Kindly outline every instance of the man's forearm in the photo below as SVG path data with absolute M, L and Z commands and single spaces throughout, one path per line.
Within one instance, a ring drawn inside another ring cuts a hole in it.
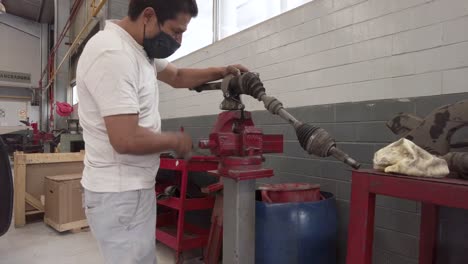
M 178 69 L 176 80 L 172 87 L 176 88 L 192 88 L 203 84 L 209 82 L 221 79 L 224 77 L 225 67 L 211 67 L 209 68 L 200 69 L 182 68 Z
M 174 149 L 177 142 L 177 135 L 174 133 L 155 133 L 146 128 L 138 127 L 135 135 L 128 139 L 127 148 L 126 146 L 125 154 L 142 155 L 150 154 L 155 153 L 159 153 L 172 150 Z

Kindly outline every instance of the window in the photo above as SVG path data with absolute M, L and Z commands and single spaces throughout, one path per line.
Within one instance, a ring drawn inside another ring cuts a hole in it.
M 172 61 L 188 54 L 194 51 L 209 45 L 213 43 L 213 6 L 214 0 L 198 0 L 197 2 L 199 10 L 198 16 L 189 23 L 187 31 L 183 35 L 182 45 L 171 57 L 167 58 Z
M 285 12 L 289 10 L 293 9 L 306 3 L 309 2 L 314 1 L 312 0 L 281 0 L 283 8 L 284 8 L 282 12 Z
M 219 36 L 221 39 L 236 33 L 253 25 L 257 24 L 274 16 L 280 14 L 281 1 L 262 0 L 221 0 L 219 8 Z
M 313 0 L 277 0 L 273 1 L 269 0 L 219 0 L 219 29 L 219 36 L 221 39 L 236 33 L 247 28 L 266 20 L 311 1 Z
M 73 105 L 77 104 L 79 100 L 78 101 L 77 87 L 75 84 L 72 88 L 72 105 Z
M 314 0 L 217 0 L 197 0 L 199 11 L 198 16 L 192 20 L 183 36 L 182 47 L 174 54 L 168 58 L 170 62 L 199 49 L 209 45 L 215 41 L 224 38 L 269 19 L 282 13 Z M 217 18 L 213 17 L 215 13 Z

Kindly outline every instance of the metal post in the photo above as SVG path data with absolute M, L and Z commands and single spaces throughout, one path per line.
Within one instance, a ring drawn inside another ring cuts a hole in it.
M 220 5 L 219 0 L 213 0 L 213 36 L 212 43 L 214 43 L 221 39 L 220 38 L 219 36 L 220 34 L 220 20 L 219 16 L 220 8 L 219 10 Z
M 40 45 L 41 49 L 41 73 L 43 73 L 46 69 L 48 65 L 49 40 L 50 29 L 48 24 L 42 24 L 41 27 Z M 43 131 L 48 131 L 48 114 L 49 112 L 48 99 L 47 95 L 40 92 L 40 90 L 37 92 L 40 93 L 39 97 L 41 101 L 40 104 L 40 125 L 39 129 Z M 48 83 L 48 78 L 46 77 L 42 80 L 42 84 Z
M 223 205 L 224 211 L 223 222 L 224 226 L 223 237 L 223 264 L 254 264 L 255 260 L 255 180 L 249 180 L 239 181 L 229 178 L 223 178 L 224 190 L 224 200 Z
M 54 86 L 52 87 L 54 96 L 54 101 L 50 101 L 49 104 L 55 104 L 56 101 L 63 102 L 67 102 L 67 90 L 69 86 L 69 62 L 67 59 L 67 64 L 59 61 L 66 61 L 65 56 L 69 47 L 65 43 L 69 43 L 69 34 L 66 34 L 63 40 L 59 46 L 54 57 L 55 61 L 54 66 L 55 71 L 52 78 L 48 80 L 49 84 L 43 83 L 47 90 L 54 80 Z M 56 0 L 55 3 L 54 43 L 57 43 L 60 35 L 70 16 L 71 2 L 70 0 L 66 1 L 62 1 Z M 66 120 L 54 112 L 50 114 L 54 114 L 54 128 L 66 128 Z

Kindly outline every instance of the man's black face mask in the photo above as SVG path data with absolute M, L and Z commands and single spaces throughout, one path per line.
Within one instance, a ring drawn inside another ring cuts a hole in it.
M 144 27 L 143 43 L 143 47 L 147 54 L 150 59 L 155 59 L 153 58 L 161 59 L 166 58 L 172 55 L 176 50 L 180 48 L 181 45 L 172 37 L 168 34 L 164 32 L 160 29 L 160 31 L 155 37 L 151 38 L 146 38 L 146 24 Z

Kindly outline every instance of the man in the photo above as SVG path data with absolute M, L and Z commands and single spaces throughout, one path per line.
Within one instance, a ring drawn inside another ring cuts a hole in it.
M 197 16 L 198 10 L 195 0 L 130 0 L 128 16 L 119 21 L 107 21 L 105 28 L 90 39 L 79 60 L 77 71 L 77 84 L 80 101 L 79 113 L 86 146 L 85 168 L 83 174 L 82 184 L 84 188 L 84 204 L 89 224 L 107 263 L 140 263 L 145 264 L 156 263 L 155 242 L 156 205 L 154 189 L 155 176 L 159 167 L 159 153 L 171 150 L 182 156 L 188 154 L 192 147 L 191 137 L 183 133 L 161 133 L 161 120 L 158 109 L 159 97 L 157 79 L 177 88 L 191 87 L 222 78 L 228 74 L 247 70 L 239 65 L 235 66 L 200 69 L 179 69 L 164 59 L 171 55 L 180 46 L 183 34 L 192 18 Z

